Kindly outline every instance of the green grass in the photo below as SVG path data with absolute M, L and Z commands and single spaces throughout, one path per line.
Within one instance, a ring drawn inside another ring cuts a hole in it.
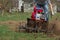
M 60 13 L 56 13 L 56 14 L 52 16 L 50 14 L 49 17 L 49 21 L 55 20 L 57 18 L 59 21 L 60 19 Z
M 21 21 L 26 21 L 26 19 L 31 17 L 31 12 L 29 13 L 27 12 L 23 13 L 19 12 L 21 13 L 14 12 L 11 14 L 10 14 L 6 12 L 7 13 L 4 13 L 3 17 L 0 13 L 0 21 L 6 21 L 10 20 L 19 21 L 23 20 Z M 54 17 L 53 15 L 51 19 L 51 16 L 49 16 L 49 20 L 53 19 L 51 20 L 56 19 L 54 18 L 59 17 L 60 18 L 60 13 L 57 13 L 59 14 L 55 14 Z M 59 20 L 60 20 L 60 19 L 59 19 Z
M 49 37 L 46 35 L 41 33 L 37 33 L 35 36 L 34 33 L 24 33 L 14 32 L 10 30 L 9 29 L 7 25 L 0 25 L 0 40 L 53 40 L 57 39 L 53 37 Z
M 30 17 L 31 13 L 26 13 L 28 12 L 23 13 L 19 13 L 15 12 L 11 14 L 7 13 L 4 13 L 4 16 L 0 15 L 0 21 L 4 21 L 11 20 L 20 21 L 21 20 L 25 21 L 26 19 Z
M 0 23 L 0 40 L 56 40 L 56 37 L 49 37 L 45 34 L 39 33 L 38 32 L 35 36 L 34 33 L 25 33 L 15 32 L 10 30 L 8 25 L 4 24 L 1 25 Z M 26 19 L 27 18 L 31 16 L 31 13 L 16 13 L 16 12 L 11 14 L 5 13 L 4 16 L 1 16 L 0 14 L 0 21 L 8 21 L 8 20 L 21 21 L 19 20 L 25 21 Z M 53 19 L 57 16 L 60 21 L 59 17 L 60 19 L 60 13 L 57 13 L 59 14 L 55 14 L 52 18 L 50 16 L 50 19 L 54 20 Z

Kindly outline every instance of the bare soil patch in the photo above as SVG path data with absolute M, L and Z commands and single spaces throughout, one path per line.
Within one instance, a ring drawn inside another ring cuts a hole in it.
M 26 21 L 3 21 L 5 22 L 0 22 L 0 24 L 4 25 L 8 25 L 8 28 L 13 31 L 17 31 L 18 29 L 17 30 L 18 26 L 25 25 L 26 23 Z
M 3 21 L 5 22 L 0 22 L 0 24 L 5 25 L 3 24 L 8 25 L 8 28 L 13 31 L 18 31 L 18 27 L 22 25 L 25 26 L 26 22 L 27 21 Z M 53 31 L 55 34 L 60 35 L 60 21 L 59 20 L 56 20 L 49 22 L 49 30 Z M 52 29 L 52 24 L 54 27 Z
M 55 34 L 60 35 L 60 21 L 57 20 L 55 23 L 54 32 Z
M 54 20 L 49 22 L 48 31 L 52 31 L 54 34 L 59 35 L 60 35 L 60 20 Z

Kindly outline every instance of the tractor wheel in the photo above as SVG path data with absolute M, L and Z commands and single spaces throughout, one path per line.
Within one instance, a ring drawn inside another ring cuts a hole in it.
M 42 31 L 46 33 L 47 33 L 48 26 L 48 22 L 43 22 L 42 25 Z

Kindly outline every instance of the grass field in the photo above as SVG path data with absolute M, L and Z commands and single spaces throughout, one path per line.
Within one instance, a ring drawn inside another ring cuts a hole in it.
M 7 25 L 0 25 L 0 40 L 54 40 L 58 37 L 48 37 L 47 35 L 40 33 L 35 34 L 33 33 L 22 33 L 10 31 Z
M 28 12 L 22 13 L 13 12 L 12 14 L 6 13 L 4 13 L 4 17 L 3 15 L 2 17 L 0 13 L 0 21 L 4 21 L 11 20 L 20 21 L 21 20 L 25 21 L 27 17 L 30 17 L 31 15 L 31 13 L 26 13 Z
M 34 34 L 36 33 L 25 33 L 15 32 L 9 29 L 9 25 L 5 24 L 0 24 L 0 40 L 58 40 L 56 39 L 60 37 L 49 37 L 45 34 L 41 33 Z M 1 16 L 0 14 L 0 22 L 3 22 L 11 20 L 12 21 L 26 21 L 26 18 L 31 16 L 31 13 L 16 13 L 16 12 L 12 14 L 5 13 L 4 16 Z M 60 17 L 60 13 L 56 14 L 52 17 L 52 20 L 56 18 L 54 17 L 58 17 L 59 21 L 60 19 L 59 20 Z M 51 19 L 51 18 L 50 17 L 50 19 Z

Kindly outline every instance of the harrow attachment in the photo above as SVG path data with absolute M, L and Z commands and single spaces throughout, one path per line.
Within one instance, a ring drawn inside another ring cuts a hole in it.
M 29 18 L 27 18 L 27 23 L 24 25 L 26 26 L 20 25 L 19 28 L 20 33 L 21 31 L 24 32 L 30 32 L 28 33 L 37 32 L 47 32 L 47 30 L 48 22 L 44 21 L 37 21 L 39 20 L 35 21 L 37 20 L 33 20 Z

